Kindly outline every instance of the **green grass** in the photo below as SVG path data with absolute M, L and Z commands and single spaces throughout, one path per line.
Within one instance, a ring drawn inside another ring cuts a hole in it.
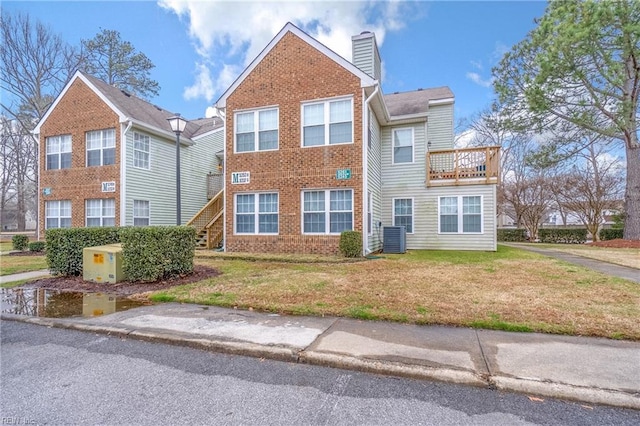
M 532 258 L 538 257 L 537 254 L 526 252 L 520 249 L 506 246 L 498 244 L 496 252 L 480 251 L 435 250 L 411 250 L 403 255 L 387 255 L 391 258 L 404 258 L 409 261 L 420 262 L 426 262 L 447 263 L 456 265 L 465 264 L 485 264 L 492 270 L 488 272 L 494 272 L 492 264 L 497 261 Z
M 27 283 L 31 281 L 31 280 L 26 279 L 28 280 L 20 280 L 9 282 L 4 283 L 0 284 L 0 287 L 3 288 L 12 288 L 20 286 Z
M 506 331 L 517 332 L 532 332 L 533 330 L 528 325 L 503 321 L 501 320 L 499 315 L 490 312 L 488 319 L 477 320 L 469 323 L 472 328 L 486 329 Z
M 48 268 L 45 255 L 31 256 L 9 256 L 5 255 L 0 257 L 1 266 L 0 275 L 4 276 L 18 273 L 34 271 L 40 270 Z

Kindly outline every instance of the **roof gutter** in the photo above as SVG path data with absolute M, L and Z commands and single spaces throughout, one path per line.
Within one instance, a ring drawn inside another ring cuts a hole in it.
M 158 127 L 151 126 L 143 122 L 127 117 L 121 122 L 126 122 L 136 126 L 137 128 L 141 128 L 157 136 L 163 137 L 171 140 L 175 139 L 175 133 L 157 128 Z M 190 146 L 194 145 L 194 143 L 191 139 L 184 136 L 182 133 L 180 140 L 181 145 Z

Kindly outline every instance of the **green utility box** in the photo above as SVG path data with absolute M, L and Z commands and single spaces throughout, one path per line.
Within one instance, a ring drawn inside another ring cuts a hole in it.
M 93 247 L 87 247 L 83 249 L 83 279 L 86 281 L 91 281 L 99 283 L 115 283 L 126 280 L 126 278 L 123 272 L 122 261 L 122 247 L 120 243 Z

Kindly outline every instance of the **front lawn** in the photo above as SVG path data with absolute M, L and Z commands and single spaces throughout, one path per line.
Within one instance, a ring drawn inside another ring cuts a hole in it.
M 356 262 L 341 262 L 335 259 L 295 261 L 293 257 L 224 255 L 198 255 L 197 262 L 219 269 L 223 275 L 196 283 L 157 292 L 150 297 L 158 301 L 173 301 L 260 310 L 288 314 L 341 316 L 371 320 L 384 320 L 425 324 L 440 324 L 520 331 L 533 331 L 640 340 L 640 285 L 516 248 L 500 246 L 497 252 L 411 251 L 403 255 L 383 255 L 379 259 Z
M 48 268 L 48 265 L 46 261 L 46 255 L 26 255 L 22 256 L 10 255 L 4 255 L 0 256 L 1 267 L 0 270 L 0 276 L 2 276 L 24 272 L 35 271 Z

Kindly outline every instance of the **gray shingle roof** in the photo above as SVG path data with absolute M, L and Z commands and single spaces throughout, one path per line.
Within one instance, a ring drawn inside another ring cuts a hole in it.
M 170 132 L 172 131 L 167 119 L 176 114 L 164 109 L 110 85 L 103 81 L 86 73 L 82 73 L 116 108 L 126 116 L 140 122 L 156 128 Z M 188 120 L 187 126 L 183 134 L 184 137 L 191 138 L 215 129 L 220 127 L 224 124 L 220 118 L 215 117 L 213 118 L 201 118 L 193 120 Z
M 451 98 L 455 98 L 449 87 L 444 87 L 421 89 L 415 91 L 389 94 L 384 95 L 384 100 L 391 117 L 424 113 L 428 112 L 428 105 L 430 101 Z

